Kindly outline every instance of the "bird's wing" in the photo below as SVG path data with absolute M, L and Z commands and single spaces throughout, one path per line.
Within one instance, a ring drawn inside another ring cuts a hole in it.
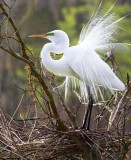
M 87 87 L 85 86 L 90 86 L 95 96 L 97 96 L 98 89 L 100 92 L 100 86 L 102 86 L 109 89 L 110 90 L 116 89 L 119 90 L 124 90 L 125 88 L 124 84 L 122 83 L 111 69 L 108 64 L 104 62 L 96 52 L 92 50 L 87 50 L 82 52 L 82 48 L 80 48 L 80 49 L 82 53 L 74 59 L 74 61 L 70 63 L 70 65 L 72 69 L 80 78 L 79 87 L 80 85 L 81 95 L 82 97 L 86 97 L 87 95 Z M 78 84 L 78 81 L 77 81 L 75 85 Z M 75 83 L 74 81 L 73 83 Z
M 79 45 L 80 46 L 72 47 L 70 50 L 70 54 L 66 54 L 66 58 L 69 59 L 68 64 L 73 73 L 74 73 L 71 78 L 71 76 L 67 76 L 62 86 L 64 86 L 65 90 L 65 96 L 66 98 L 69 93 L 70 89 L 71 89 L 74 91 L 80 91 L 80 98 L 86 100 L 88 99 L 88 94 L 87 87 L 88 85 L 91 89 L 92 93 L 94 96 L 94 98 L 98 98 L 98 91 L 103 99 L 101 90 L 101 86 L 105 87 L 103 88 L 108 88 L 111 92 L 115 89 L 120 90 L 124 90 L 125 88 L 124 84 L 122 83 L 109 66 L 108 64 L 103 61 L 99 55 L 95 51 L 90 48 L 86 49 Z M 71 56 L 73 52 L 73 57 L 71 57 Z

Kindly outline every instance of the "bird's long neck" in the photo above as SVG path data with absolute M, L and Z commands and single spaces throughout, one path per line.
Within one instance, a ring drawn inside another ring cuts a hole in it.
M 62 58 L 58 60 L 56 60 L 52 59 L 51 55 L 49 54 L 52 52 L 57 53 L 64 52 L 65 48 L 62 48 L 62 46 L 60 47 L 58 46 L 54 43 L 49 43 L 45 45 L 44 46 L 41 52 L 41 58 L 42 62 L 47 69 L 48 70 L 51 72 L 53 72 L 55 74 L 62 74 L 60 73 L 64 71 L 61 70 L 62 66 L 65 66 L 66 64 L 64 60 L 63 62 L 63 58 Z

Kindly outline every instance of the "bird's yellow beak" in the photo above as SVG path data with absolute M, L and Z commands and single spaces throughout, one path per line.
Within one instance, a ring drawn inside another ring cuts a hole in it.
M 43 34 L 29 35 L 28 37 L 33 38 L 44 38 L 48 36 L 48 34 L 47 33 L 43 33 Z

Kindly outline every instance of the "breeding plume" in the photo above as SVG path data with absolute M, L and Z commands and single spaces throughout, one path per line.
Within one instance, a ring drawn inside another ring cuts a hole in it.
M 101 86 L 110 90 L 114 90 L 114 89 L 122 91 L 125 89 L 125 85 L 123 83 L 115 74 L 107 63 L 103 61 L 99 53 L 101 52 L 104 53 L 109 52 L 113 48 L 120 48 L 126 45 L 119 43 L 115 43 L 116 41 L 115 36 L 118 32 L 119 28 L 118 24 L 123 18 L 115 20 L 115 15 L 112 13 L 110 13 L 111 8 L 103 17 L 99 15 L 98 10 L 88 23 L 81 31 L 79 40 L 77 45 L 73 46 L 70 46 L 68 35 L 64 31 L 56 30 L 49 32 L 45 34 L 32 35 L 28 37 L 37 37 L 46 38 L 51 42 L 44 45 L 41 52 L 40 56 L 43 64 L 47 69 L 49 71 L 57 75 L 65 77 L 65 80 L 63 84 L 65 87 L 65 96 L 67 96 L 70 86 L 74 89 L 73 90 L 79 89 L 81 98 L 87 99 L 88 95 L 87 86 L 89 86 L 91 91 L 93 95 L 97 96 L 98 91 Z M 62 58 L 58 60 L 53 59 L 50 54 L 52 52 L 55 54 L 63 54 Z

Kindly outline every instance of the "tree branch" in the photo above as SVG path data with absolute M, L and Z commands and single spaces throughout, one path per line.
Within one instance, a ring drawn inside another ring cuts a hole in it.
M 17 38 L 18 38 L 19 41 L 21 45 L 23 56 L 24 57 L 27 59 L 29 59 L 28 55 L 27 57 L 25 46 L 23 41 L 17 29 L 17 28 L 12 19 L 6 11 L 4 7 L 3 6 L 2 1 L 0 4 L 0 7 L 3 13 L 8 19 L 12 27 L 13 28 Z
M 3 6 L 2 1 L 0 4 L 0 7 L 3 13 L 8 19 L 15 32 L 18 39 L 18 41 L 20 44 L 22 48 L 22 52 L 23 54 L 21 57 L 20 54 L 15 53 L 11 48 L 7 49 L 5 47 L 1 46 L 0 47 L 3 50 L 10 54 L 14 57 L 24 62 L 29 65 L 32 73 L 38 80 L 46 94 L 49 100 L 51 109 L 53 113 L 53 115 L 56 120 L 58 124 L 58 128 L 64 131 L 68 130 L 66 126 L 65 126 L 60 118 L 60 117 L 57 111 L 57 108 L 54 101 L 53 97 L 48 88 L 46 84 L 41 76 L 37 71 L 34 66 L 35 66 L 33 62 L 29 59 L 29 57 L 26 52 L 26 47 L 18 31 L 16 26 L 13 21 L 13 20 L 9 15 Z

